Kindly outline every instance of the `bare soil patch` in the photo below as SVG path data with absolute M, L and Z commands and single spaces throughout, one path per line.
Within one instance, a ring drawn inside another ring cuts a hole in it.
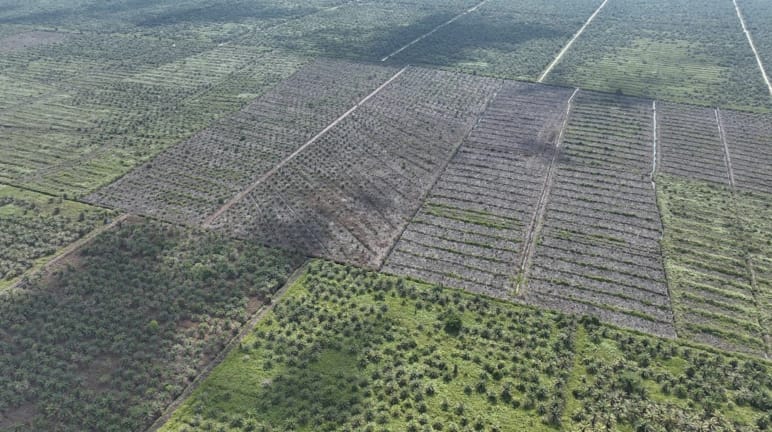
M 11 52 L 28 48 L 61 42 L 68 36 L 63 33 L 44 31 L 30 31 L 17 34 L 0 39 L 0 53 Z

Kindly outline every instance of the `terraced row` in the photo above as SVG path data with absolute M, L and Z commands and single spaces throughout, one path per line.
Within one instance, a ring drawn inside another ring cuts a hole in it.
M 660 159 L 658 163 L 658 172 L 698 180 L 704 180 L 725 184 L 729 183 L 721 134 L 717 120 L 715 109 L 704 108 L 673 104 L 658 103 L 657 117 L 659 134 L 658 139 L 660 150 Z
M 652 153 L 652 108 L 650 102 L 614 96 L 580 92 L 574 102 L 558 162 L 555 182 L 551 189 L 543 230 L 539 239 L 524 295 L 525 301 L 568 312 L 592 314 L 612 323 L 664 336 L 675 336 L 665 277 L 660 257 L 659 240 L 662 230 L 656 207 L 656 198 L 649 181 Z
M 767 341 L 772 303 L 770 252 L 770 227 L 769 195 L 763 198 L 740 194 L 735 201 L 730 187 L 716 183 L 695 181 L 662 175 L 657 180 L 662 218 L 666 228 L 663 243 L 666 264 L 679 335 L 722 348 L 760 355 L 768 354 L 769 345 Z
M 572 90 L 508 82 L 504 86 L 430 192 L 428 198 L 402 235 L 384 266 L 385 271 L 505 298 L 518 271 L 524 239 L 541 192 L 546 172 L 554 151 L 554 145 L 562 124 L 566 106 Z
M 222 203 L 244 188 L 302 145 L 396 72 L 391 68 L 361 65 L 324 60 L 320 60 L 308 65 L 287 80 L 240 111 L 164 152 L 156 158 L 113 184 L 90 196 L 89 201 L 178 222 L 200 223 Z
M 487 102 L 501 85 L 498 80 L 409 67 L 405 72 L 272 175 L 217 220 L 214 225 L 239 236 L 303 251 L 310 254 L 372 267 L 378 267 L 429 189 L 484 109 Z

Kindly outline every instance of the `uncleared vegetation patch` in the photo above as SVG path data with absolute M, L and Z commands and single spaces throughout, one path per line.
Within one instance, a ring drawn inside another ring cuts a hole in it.
M 128 223 L 102 234 L 80 250 L 65 264 L 19 288 L 0 293 L 0 420 L 3 428 L 26 430 L 141 430 L 148 426 L 218 352 L 263 301 L 267 302 L 301 260 L 296 256 L 224 238 L 216 234 L 193 232 L 163 224 L 140 221 Z

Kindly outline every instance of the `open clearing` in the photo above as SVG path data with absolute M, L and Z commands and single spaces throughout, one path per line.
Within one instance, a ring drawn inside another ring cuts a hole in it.
M 0 53 L 6 53 L 33 47 L 51 44 L 63 41 L 68 36 L 63 33 L 40 31 L 28 31 L 0 38 Z

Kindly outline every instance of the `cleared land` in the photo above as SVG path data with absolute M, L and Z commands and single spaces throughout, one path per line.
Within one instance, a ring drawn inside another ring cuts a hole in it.
M 594 322 L 496 301 L 492 299 L 323 262 L 315 262 L 267 317 L 226 358 L 161 429 L 165 432 L 195 429 L 233 431 L 271 429 L 307 431 L 326 430 L 484 430 L 488 431 L 535 430 L 623 430 L 640 427 L 695 431 L 711 426 L 720 430 L 752 431 L 769 420 L 765 396 L 772 386 L 768 363 L 685 346 L 676 342 L 614 329 Z
M 662 173 L 698 180 L 709 181 L 729 185 L 729 179 L 721 133 L 716 115 L 716 110 L 712 109 L 661 103 L 658 107 L 658 141 L 660 149 L 658 171 Z
M 19 288 L 0 293 L 0 315 L 3 323 L 0 327 L 0 429 L 80 431 L 87 430 L 143 430 L 184 387 L 223 347 L 228 340 L 281 284 L 300 261 L 297 256 L 223 238 L 217 234 L 193 232 L 162 224 L 134 221 L 99 236 L 48 274 Z
M 662 229 L 657 211 L 655 194 L 650 185 L 652 135 L 652 110 L 650 101 L 583 92 L 579 92 L 574 102 L 558 161 L 557 171 L 548 202 L 543 229 L 539 238 L 524 292 L 525 301 L 569 312 L 595 315 L 606 321 L 663 336 L 675 336 L 666 281 L 661 261 L 659 245 Z
M 68 36 L 63 33 L 40 31 L 30 31 L 15 34 L 0 38 L 0 53 L 6 53 L 27 48 L 51 44 L 63 41 Z
M 7 186 L 0 185 L 0 289 L 10 285 L 27 271 L 41 264 L 61 249 L 108 222 L 115 214 L 109 211 L 74 202 L 48 196 Z
M 772 143 L 772 115 L 766 114 L 753 115 L 739 112 L 720 110 L 719 114 L 724 132 L 731 163 L 735 187 L 741 190 L 756 192 L 763 194 L 772 195 L 772 152 L 770 152 L 770 143 Z
M 772 108 L 772 101 L 754 55 L 743 32 L 732 2 L 691 0 L 619 0 L 610 2 L 576 42 L 549 76 L 547 82 L 575 86 L 590 90 L 597 90 L 678 102 L 739 109 L 768 110 Z
M 571 90 L 508 82 L 499 92 L 430 192 L 423 205 L 404 232 L 383 266 L 384 271 L 506 298 L 513 287 L 529 225 L 542 189 L 542 185 L 559 135 Z
M 383 261 L 391 246 L 421 203 L 423 198 L 501 84 L 498 80 L 409 67 L 405 72 L 294 158 L 215 221 L 214 225 L 239 236 L 303 251 L 313 255 L 377 268 Z
M 201 223 L 224 203 L 305 143 L 396 72 L 393 68 L 359 65 L 332 61 L 320 60 L 307 65 L 288 79 L 248 105 L 243 109 L 168 150 L 118 181 L 88 197 L 89 201 L 113 207 L 120 207 L 130 211 L 184 223 Z

